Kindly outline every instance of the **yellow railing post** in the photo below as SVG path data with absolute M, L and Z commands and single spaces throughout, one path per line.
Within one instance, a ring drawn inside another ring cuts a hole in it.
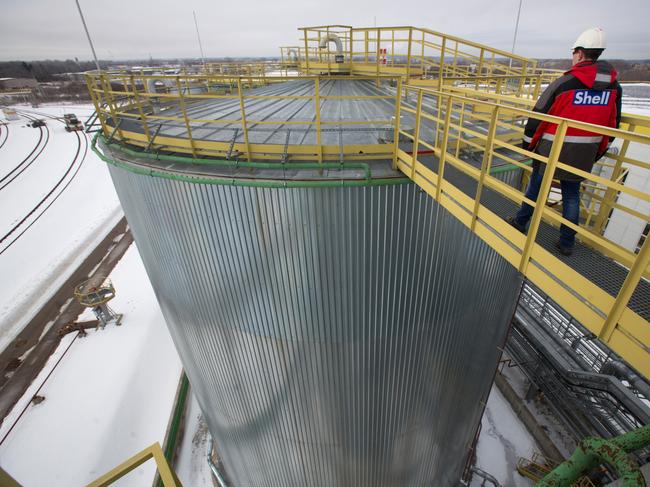
M 314 97 L 315 101 L 316 135 L 317 144 L 318 148 L 318 162 L 323 164 L 323 154 L 321 134 L 321 111 L 320 88 L 320 77 L 316 76 L 314 80 L 315 84 L 315 92 Z
M 452 69 L 455 75 L 458 61 L 458 42 L 456 39 L 455 44 L 454 53 L 454 57 L 452 67 Z
M 536 78 L 536 83 L 533 92 L 532 99 L 535 100 L 539 97 L 541 89 L 542 81 L 542 76 L 540 73 Z
M 152 454 L 158 468 L 158 472 L 161 480 L 164 486 L 182 487 L 182 485 L 176 474 L 165 457 L 161 447 L 157 442 L 154 448 L 152 448 Z
M 495 93 L 499 95 L 504 94 L 502 93 L 503 87 L 503 80 L 502 78 L 498 78 L 496 82 L 495 89 Z M 507 80 L 506 82 L 506 87 L 507 85 Z
M 464 99 L 461 103 L 461 107 L 459 119 L 459 127 L 457 140 L 455 152 L 455 157 L 458 158 L 460 153 L 461 142 L 462 136 L 462 131 L 464 123 L 466 103 Z
M 517 92 L 517 97 L 521 97 L 522 91 L 524 86 L 525 80 L 527 74 L 528 66 L 528 62 L 523 62 L 523 64 L 521 72 L 521 76 Z
M 639 253 L 636 258 L 611 308 L 599 334 L 598 338 L 606 342 L 609 342 L 616 327 L 620 319 L 628 304 L 631 297 L 650 263 L 650 238 L 646 238 Z
M 438 171 L 436 193 L 436 201 L 440 202 L 441 195 L 442 183 L 444 178 L 444 174 L 446 159 L 449 134 L 452 109 L 453 109 L 453 104 L 451 96 L 447 96 L 446 101 L 446 109 L 444 123 L 444 131 L 440 150 Z M 460 137 L 460 130 L 459 132 L 459 139 Z
M 425 32 L 426 31 L 422 30 L 421 43 L 421 66 L 424 66 L 424 62 L 425 56 L 424 57 L 425 49 Z
M 148 146 L 149 148 L 151 145 L 151 135 L 146 115 L 142 107 L 142 102 L 137 89 L 133 73 L 130 76 L 130 81 L 135 102 L 138 108 L 139 115 L 141 119 L 143 125 L 143 129 L 145 134 L 147 138 Z
M 184 96 L 182 92 L 182 88 L 179 76 L 176 76 L 176 84 L 179 98 L 179 102 L 184 120 L 192 153 L 193 157 L 196 157 L 196 150 L 194 141 L 192 135 L 191 124 L 187 112 Z
M 595 221 L 593 230 L 599 234 L 603 234 L 609 214 L 617 192 L 611 188 L 607 188 L 601 202 L 598 214 Z M 624 140 L 616 160 L 610 180 L 613 181 L 617 181 L 622 171 L 622 167 L 623 159 L 627 152 L 630 142 L 629 140 Z M 636 128 L 636 125 L 632 124 L 628 127 L 630 132 L 634 132 Z
M 247 161 L 251 162 L 251 154 L 250 147 L 248 130 L 247 126 L 245 110 L 245 105 L 242 86 L 241 77 L 237 77 L 237 82 L 238 94 L 240 106 L 242 128 L 244 135 L 244 139 L 246 150 L 246 155 Z
M 86 80 L 90 95 L 94 106 L 103 131 L 105 135 L 109 135 L 109 130 L 106 123 L 106 117 L 101 107 L 101 98 L 97 91 L 97 80 L 94 74 L 86 74 Z
M 401 102 L 402 82 L 402 78 L 398 76 L 397 82 L 397 86 L 395 102 L 396 103 L 395 112 L 394 137 L 394 150 L 392 166 L 393 170 L 397 170 L 397 166 L 399 143 L 399 136 L 401 121 L 400 119 L 401 115 Z
M 564 140 L 568 125 L 566 120 L 562 120 L 558 125 L 552 147 L 549 154 L 539 193 L 532 216 L 528 233 L 524 247 L 522 251 L 519 267 L 519 272 L 526 275 L 526 272 L 539 227 L 542 219 L 542 215 L 546 204 L 546 200 L 550 191 L 554 172 L 556 167 Z
M 443 80 L 445 76 L 445 64 L 446 46 L 447 38 L 443 37 L 441 42 L 440 61 L 440 69 L 439 86 L 439 90 L 442 91 L 443 87 Z
M 499 106 L 493 106 L 488 132 L 480 174 L 476 190 L 474 205 L 472 213 L 471 230 L 474 233 L 478 216 L 478 211 L 480 206 L 482 191 L 485 179 L 489 172 L 491 167 L 493 152 L 494 141 L 496 133 L 498 118 Z
M 485 51 L 482 47 L 480 51 L 479 63 L 478 63 L 476 75 L 477 75 L 476 84 L 476 88 L 478 91 L 479 87 L 479 77 L 481 76 L 483 67 Z
M 353 46 L 353 30 L 349 28 L 348 32 L 349 40 L 349 54 L 350 70 L 352 73 L 353 65 L 353 59 L 354 55 Z
M 419 149 L 419 137 L 421 122 L 421 113 L 423 94 L 423 89 L 418 90 L 415 118 L 414 137 L 412 151 L 412 161 L 410 178 L 414 181 L 415 177 L 418 151 Z
M 307 29 L 303 29 L 302 28 L 304 37 L 305 53 L 306 67 L 306 71 L 308 74 L 310 73 L 309 58 L 308 33 L 307 35 Z
M 107 487 L 126 475 L 147 461 L 153 458 L 156 464 L 161 481 L 165 487 L 182 487 L 182 484 L 171 468 L 165 456 L 159 443 L 154 444 L 143 450 L 87 485 L 87 487 Z
M 113 129 L 117 128 L 117 133 L 122 140 L 123 138 L 123 133 L 120 126 L 117 114 L 117 108 L 112 92 L 112 87 L 108 78 L 108 74 L 105 73 L 101 74 L 103 87 L 107 103 L 112 120 L 114 125 Z M 110 132 L 106 131 L 104 135 L 109 136 Z M 108 129 L 108 126 L 105 127 Z
M 412 27 L 409 27 L 408 34 L 407 57 L 406 77 L 407 81 L 410 80 L 411 61 L 412 45 L 412 35 L 413 31 Z M 424 66 L 422 66 L 423 74 L 424 76 Z
M 366 29 L 366 31 L 364 31 L 364 48 L 365 52 L 364 59 L 364 63 L 367 64 L 369 63 L 369 33 Z
M 376 75 L 377 77 L 376 82 L 376 86 L 379 87 L 380 85 L 379 79 L 380 69 L 380 63 L 381 41 L 381 36 L 379 27 L 376 31 L 377 36 L 376 43 Z

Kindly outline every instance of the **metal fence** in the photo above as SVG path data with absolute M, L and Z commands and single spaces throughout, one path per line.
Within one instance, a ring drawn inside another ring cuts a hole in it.
M 622 166 L 650 169 L 650 163 L 639 158 L 647 157 L 650 141 L 650 117 L 623 116 L 621 130 L 535 113 L 523 107 L 517 98 L 452 88 L 442 91 L 404 86 L 398 112 L 415 117 L 415 130 L 398 130 L 399 136 L 409 140 L 409 145 L 397 147 L 393 163 L 479 236 L 485 240 L 561 306 L 646 376 L 650 376 L 650 330 L 647 319 L 648 296 L 644 294 L 634 307 L 629 304 L 633 293 L 646 290 L 650 257 L 650 245 L 644 244 L 637 254 L 604 237 L 602 222 L 613 208 L 648 222 L 650 217 L 635 208 L 636 204 L 626 206 L 618 202 L 624 195 L 639 204 L 649 204 L 650 195 L 621 183 Z M 542 221 L 556 227 L 562 224 L 576 230 L 578 239 L 617 262 L 625 277 L 612 293 L 557 257 L 544 246 L 539 234 Z M 578 128 L 598 136 L 617 138 L 619 150 L 607 153 L 613 170 L 608 178 L 577 169 L 559 160 L 568 127 Z M 576 225 L 563 218 L 555 201 L 546 202 L 553 184 L 553 174 L 558 168 L 583 178 L 588 195 L 597 205 L 582 209 L 587 225 Z M 522 163 L 522 158 L 537 160 L 545 169 L 538 202 L 528 200 L 520 189 L 511 187 L 489 174 L 494 161 L 505 161 L 530 174 L 531 168 Z M 530 117 L 558 125 L 549 157 L 520 148 L 524 123 Z M 512 206 L 525 202 L 535 207 L 527 235 L 520 233 L 507 223 L 496 207 L 488 208 L 487 199 L 493 192 Z M 467 152 L 480 156 L 480 168 L 468 161 Z

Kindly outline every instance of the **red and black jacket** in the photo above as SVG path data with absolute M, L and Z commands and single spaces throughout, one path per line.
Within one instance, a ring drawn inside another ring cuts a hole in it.
M 618 127 L 620 123 L 622 90 L 617 80 L 617 71 L 606 61 L 585 61 L 574 66 L 561 77 L 550 84 L 538 100 L 533 111 L 610 127 Z M 560 156 L 560 161 L 590 173 L 595 161 L 603 155 L 613 138 L 604 137 L 596 133 L 569 127 Z M 524 132 L 524 147 L 544 155 L 548 155 L 557 129 L 557 124 L 541 121 L 530 117 Z M 580 180 L 580 176 L 559 170 L 555 177 L 559 179 Z

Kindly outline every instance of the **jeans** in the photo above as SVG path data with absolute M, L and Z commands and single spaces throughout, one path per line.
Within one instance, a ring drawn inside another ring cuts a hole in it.
M 580 181 L 575 181 L 561 180 L 562 204 L 563 209 L 562 213 L 562 217 L 578 226 L 579 220 L 580 190 Z M 537 169 L 533 169 L 525 195 L 530 200 L 536 201 L 538 197 L 543 176 Z M 562 247 L 570 249 L 575 245 L 575 236 L 576 232 L 570 228 L 562 224 L 560 228 L 560 237 L 559 242 Z M 515 221 L 522 226 L 527 225 L 534 211 L 533 207 L 524 202 L 515 217 Z

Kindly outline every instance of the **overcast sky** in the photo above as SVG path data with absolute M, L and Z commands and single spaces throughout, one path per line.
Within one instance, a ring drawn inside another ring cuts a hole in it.
M 452 34 L 505 50 L 511 49 L 519 0 L 449 0 L 445 2 L 432 0 L 286 0 L 282 1 L 244 0 L 215 1 L 211 0 L 80 0 L 99 58 L 108 60 L 194 57 L 200 57 L 192 13 L 195 9 L 206 57 L 243 56 L 279 56 L 279 45 L 296 45 L 299 37 L 297 27 L 313 25 L 340 24 L 362 27 L 377 26 L 413 25 Z M 524 0 L 515 53 L 531 57 L 558 58 L 570 56 L 570 48 L 578 34 L 587 27 L 600 26 L 607 31 L 609 46 L 606 58 L 650 59 L 650 0 Z M 92 58 L 74 0 L 0 0 L 0 60 L 70 59 L 76 57 L 83 61 Z

